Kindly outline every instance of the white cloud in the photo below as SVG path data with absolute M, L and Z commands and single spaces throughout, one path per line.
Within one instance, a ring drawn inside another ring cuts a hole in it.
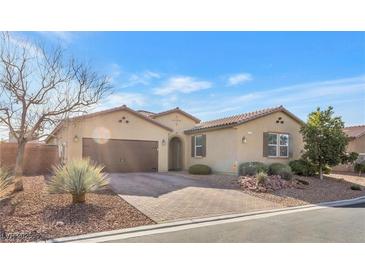
M 5 126 L 1 125 L 0 128 L 0 140 L 8 140 L 9 134 L 9 129 Z
M 124 105 L 126 105 L 132 108 L 146 105 L 147 101 L 147 98 L 143 95 L 139 93 L 131 93 L 133 92 L 126 93 L 122 92 L 124 93 L 115 93 L 111 94 L 101 101 L 93 110 L 94 111 L 99 111 L 107 109 Z
M 251 74 L 247 73 L 239 73 L 241 74 L 230 75 L 232 76 L 228 77 L 227 85 L 230 86 L 235 86 L 252 80 L 253 78 Z
M 42 51 L 40 47 L 34 42 L 21 35 L 12 33 L 7 33 L 7 38 L 9 42 L 10 46 L 14 46 L 14 50 L 18 52 L 18 53 L 23 51 L 23 49 L 25 49 L 27 54 L 31 55 L 31 57 L 33 57 L 40 56 Z
M 158 79 L 161 77 L 159 73 L 151 71 L 143 71 L 145 72 L 131 74 L 128 78 L 128 79 L 125 84 L 124 82 L 122 85 L 123 88 L 138 85 L 138 84 L 145 85 L 149 85 L 152 79 Z
M 205 98 L 205 103 L 203 104 L 199 101 L 190 103 L 189 111 L 203 119 L 219 118 L 223 116 L 231 115 L 273 106 L 282 105 L 298 112 L 304 120 L 306 115 L 318 106 L 325 106 L 338 104 L 342 102 L 348 104 L 345 100 L 356 98 L 365 102 L 365 74 L 363 76 L 339 79 L 335 80 L 305 83 L 296 85 L 286 86 L 269 90 L 253 91 L 241 95 L 220 97 L 215 97 Z
M 208 81 L 204 81 L 198 80 L 192 77 L 184 76 L 178 76 L 176 77 L 172 77 L 166 81 L 163 85 L 159 87 L 154 89 L 155 90 L 155 94 L 160 95 L 167 95 L 173 93 L 191 93 L 196 91 L 208 89 L 212 87 L 212 83 Z
M 145 86 L 150 85 L 153 80 L 159 79 L 161 78 L 161 74 L 157 72 L 148 70 L 136 73 L 129 73 L 123 70 L 121 66 L 116 63 L 112 63 L 114 64 L 110 64 L 109 69 L 108 71 L 112 82 L 117 88 L 127 88 L 138 85 L 143 85 Z
M 37 33 L 41 34 L 44 37 L 48 39 L 53 40 L 67 44 L 71 43 L 75 38 L 76 37 L 75 32 L 59 31 L 41 31 Z

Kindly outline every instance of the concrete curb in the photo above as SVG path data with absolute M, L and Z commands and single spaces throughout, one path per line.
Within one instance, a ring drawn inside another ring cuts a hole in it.
M 252 220 L 270 217 L 278 215 L 321 209 L 328 207 L 338 207 L 357 204 L 365 202 L 365 196 L 355 198 L 321 203 L 287 208 L 283 208 L 236 214 L 224 215 L 204 218 L 184 220 L 158 224 L 154 225 L 149 225 L 117 230 L 93 233 L 74 236 L 52 239 L 45 242 L 55 243 L 84 242 L 90 242 L 94 243 L 107 241 L 137 237 L 148 235 L 157 234 L 206 226 L 226 223 Z

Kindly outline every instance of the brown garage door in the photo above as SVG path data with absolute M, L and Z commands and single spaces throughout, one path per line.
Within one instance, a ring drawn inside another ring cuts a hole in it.
M 105 171 L 110 172 L 156 172 L 158 169 L 158 141 L 126 140 L 115 139 L 103 140 L 98 139 L 97 143 L 93 138 L 82 138 L 83 152 L 83 157 L 88 157 L 93 161 L 102 165 L 105 166 Z

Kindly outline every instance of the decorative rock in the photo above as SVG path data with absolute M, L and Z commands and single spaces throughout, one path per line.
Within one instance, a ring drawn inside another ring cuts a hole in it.
M 257 183 L 256 177 L 250 176 L 243 176 L 239 177 L 238 181 L 241 187 L 241 188 L 252 191 L 259 192 L 272 192 L 280 189 L 287 188 L 291 188 L 296 186 L 295 182 L 282 179 L 279 175 L 271 175 L 273 176 L 268 176 L 264 183 L 260 184 Z
M 57 221 L 55 225 L 57 227 L 61 227 L 65 225 L 65 223 L 61 221 Z

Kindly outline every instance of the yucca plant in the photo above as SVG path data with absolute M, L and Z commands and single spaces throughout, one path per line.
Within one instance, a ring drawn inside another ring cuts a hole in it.
M 10 171 L 4 168 L 1 168 L 0 166 L 0 197 L 2 197 L 5 193 L 7 189 L 10 185 L 12 183 L 13 177 Z
M 73 203 L 84 203 L 86 199 L 86 193 L 93 192 L 98 190 L 108 184 L 108 178 L 106 174 L 102 173 L 102 166 L 91 163 L 89 159 L 83 159 L 81 160 L 73 160 L 64 165 L 59 165 L 54 167 L 53 170 L 54 174 L 51 178 L 48 185 L 48 191 L 51 193 L 67 193 L 71 194 L 73 199 Z

